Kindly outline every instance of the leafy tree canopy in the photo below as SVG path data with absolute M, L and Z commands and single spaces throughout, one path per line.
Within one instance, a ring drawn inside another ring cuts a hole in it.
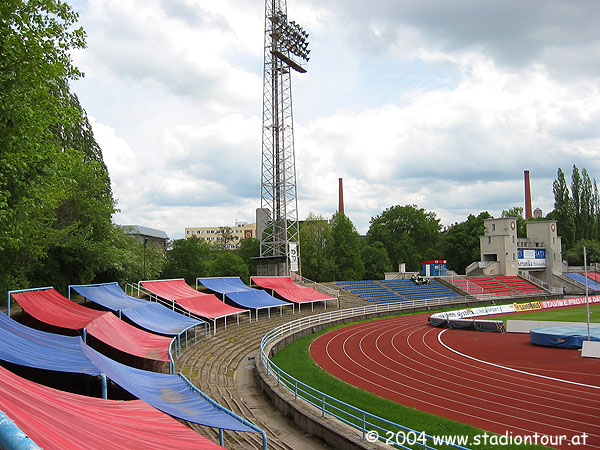
M 425 260 L 438 259 L 442 257 L 439 246 L 441 238 L 441 226 L 440 221 L 433 212 L 428 212 L 414 205 L 401 206 L 397 205 L 387 209 L 378 216 L 371 219 L 370 226 L 367 236 L 368 243 L 381 242 L 387 250 L 392 266 L 401 263 L 406 263 L 407 269 L 413 271 L 420 270 L 420 263 Z
M 584 266 L 584 248 L 585 246 L 587 260 L 587 264 L 596 263 L 600 263 L 600 243 L 596 240 L 586 240 L 582 239 L 575 244 L 572 248 L 568 250 L 564 256 L 569 265 L 578 266 Z
M 392 266 L 386 250 L 384 246 L 381 242 L 377 241 L 372 244 L 364 244 L 362 251 L 362 258 L 364 265 L 364 272 L 362 278 L 370 280 L 381 280 L 385 278 L 385 272 L 389 272 L 392 271 Z
M 300 229 L 301 267 L 303 276 L 318 282 L 325 281 L 329 281 L 333 279 L 334 264 L 333 249 L 334 244 L 332 230 L 330 223 L 321 216 L 310 213 L 302 225 Z
M 249 274 L 253 276 L 257 274 L 257 268 L 258 262 L 252 259 L 260 256 L 260 241 L 255 238 L 246 238 L 241 241 L 239 248 L 235 252 L 244 262 L 248 267 Z
M 85 47 L 85 36 L 82 28 L 75 28 L 77 14 L 65 3 L 59 0 L 6 0 L 0 4 L 0 149 L 0 258 L 4 262 L 0 267 L 0 290 L 51 284 L 59 286 L 66 284 L 90 282 L 106 265 L 107 244 L 112 238 L 111 216 L 115 210 L 108 176 L 99 147 L 94 139 L 85 113 L 76 96 L 69 92 L 68 82 L 82 75 L 71 62 L 70 51 Z
M 200 239 L 191 238 L 175 240 L 171 249 L 167 251 L 165 264 L 160 277 L 165 279 L 178 278 L 184 278 L 187 283 L 194 286 L 196 277 L 209 276 L 209 260 L 214 258 L 212 255 L 213 249 L 208 243 Z
M 466 269 L 472 262 L 480 260 L 480 236 L 484 236 L 484 220 L 492 216 L 487 212 L 482 212 L 477 216 L 470 214 L 465 222 L 457 223 L 450 227 L 443 236 L 443 243 L 442 245 L 444 258 L 447 262 L 448 269 L 456 271 L 457 273 L 464 274 Z
M 334 278 L 341 280 L 357 280 L 361 279 L 364 271 L 364 265 L 361 256 L 362 241 L 359 235 L 350 219 L 345 214 L 336 213 L 331 218 L 330 223 L 333 241 L 333 250 L 335 269 Z
M 231 252 L 219 252 L 216 258 L 210 262 L 210 276 L 217 277 L 239 276 L 244 283 L 249 284 L 249 277 L 248 268 L 241 257 Z

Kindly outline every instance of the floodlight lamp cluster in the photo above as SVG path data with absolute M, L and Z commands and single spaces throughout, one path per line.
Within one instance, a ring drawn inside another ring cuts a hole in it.
M 310 49 L 308 49 L 308 43 L 307 39 L 309 35 L 300 25 L 293 21 L 287 21 L 287 17 L 283 12 L 278 11 L 273 18 L 274 29 L 273 36 L 276 40 L 279 51 L 283 50 L 291 53 L 307 62 L 309 61 L 309 57 Z

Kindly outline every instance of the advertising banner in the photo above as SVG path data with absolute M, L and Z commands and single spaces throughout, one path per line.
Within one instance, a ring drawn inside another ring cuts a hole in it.
M 532 268 L 542 268 L 546 267 L 546 249 L 518 249 L 518 267 L 523 269 Z
M 298 243 L 291 242 L 289 245 L 290 270 L 293 272 L 298 272 L 299 268 L 298 253 Z
M 576 298 L 569 298 L 549 300 L 542 301 L 540 302 L 543 309 L 562 307 L 571 306 L 586 305 L 586 297 L 578 297 Z M 589 296 L 589 304 L 600 303 L 600 296 Z
M 542 309 L 541 303 L 538 301 L 534 301 L 536 302 L 532 302 L 520 303 L 521 304 L 514 303 L 515 311 L 519 312 L 524 311 L 538 310 Z

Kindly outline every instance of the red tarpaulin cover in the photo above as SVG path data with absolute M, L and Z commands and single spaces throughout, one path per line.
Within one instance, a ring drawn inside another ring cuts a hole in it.
M 252 277 L 252 281 L 257 285 L 263 288 L 272 289 L 284 299 L 296 303 L 300 303 L 330 300 L 335 300 L 334 298 L 319 292 L 309 287 L 298 286 L 290 277 Z
M 24 310 L 32 316 L 41 321 L 52 325 L 68 329 L 81 329 L 86 327 L 88 323 L 106 313 L 105 312 L 91 309 L 74 303 L 53 289 L 45 289 L 45 290 L 21 292 L 12 294 L 13 298 L 19 303 Z
M 128 401 L 116 401 L 82 396 L 52 389 L 19 377 L 0 366 L 0 409 L 25 433 L 39 446 L 46 450 L 113 449 L 224 449 L 170 417 L 140 400 Z
M 86 328 L 87 332 L 102 341 L 120 350 L 130 354 L 156 360 L 169 361 L 169 347 L 173 338 L 160 336 L 137 328 L 123 321 L 111 313 L 105 313 L 100 317 L 91 322 Z
M 169 361 L 169 347 L 173 338 L 159 336 L 137 328 L 119 319 L 110 312 L 97 311 L 73 302 L 69 300 L 53 289 L 47 289 L 38 291 L 29 291 L 12 294 L 25 311 L 40 321 L 56 326 L 69 329 L 80 329 L 85 328 L 89 334 L 109 345 L 124 352 L 140 357 L 164 361 Z
M 249 312 L 248 310 L 238 308 L 228 305 L 220 300 L 214 294 L 209 294 L 201 293 L 192 288 L 182 279 L 172 280 L 144 281 L 140 283 L 142 286 L 160 297 L 177 302 L 180 306 L 194 314 L 211 319 L 215 319 L 237 314 Z

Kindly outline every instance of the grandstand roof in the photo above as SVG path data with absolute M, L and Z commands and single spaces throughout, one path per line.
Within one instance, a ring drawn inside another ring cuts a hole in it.
M 158 239 L 169 239 L 168 235 L 163 231 L 143 226 L 139 225 L 120 225 L 121 229 L 122 228 L 129 234 L 151 237 Z

